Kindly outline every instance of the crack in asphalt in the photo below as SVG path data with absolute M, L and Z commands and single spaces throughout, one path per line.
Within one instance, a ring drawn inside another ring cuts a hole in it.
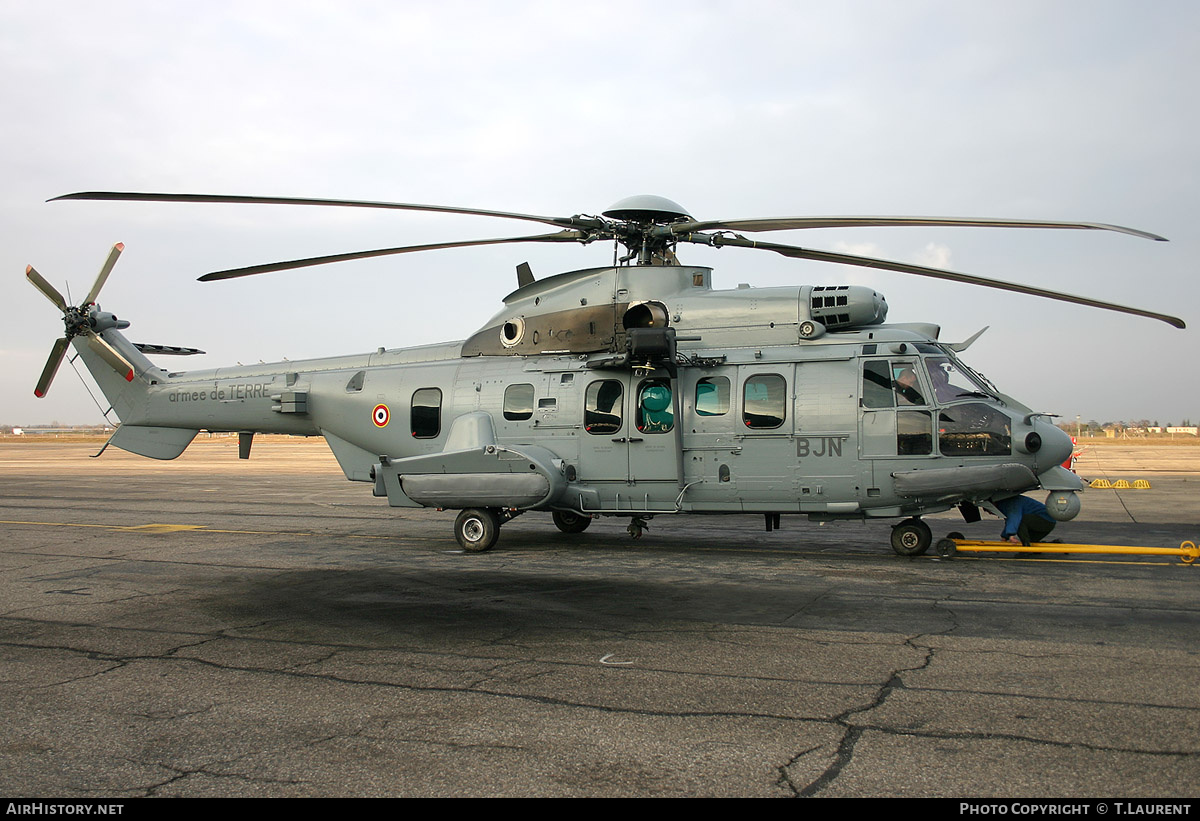
M 798 797 L 810 797 L 816 795 L 835 780 L 852 759 L 855 748 L 865 728 L 851 723 L 852 716 L 874 710 L 883 704 L 894 690 L 904 687 L 902 674 L 922 670 L 928 667 L 936 652 L 931 648 L 917 648 L 910 639 L 904 643 L 913 649 L 924 651 L 924 657 L 920 664 L 894 670 L 869 704 L 849 709 L 834 717 L 830 723 L 842 726 L 845 730 L 833 760 L 823 773 L 808 784 L 798 789 L 795 794 Z M 781 774 L 786 778 L 788 773 L 784 769 Z

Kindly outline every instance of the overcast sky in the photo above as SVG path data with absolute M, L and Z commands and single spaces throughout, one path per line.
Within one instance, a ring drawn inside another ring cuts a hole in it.
M 349 198 L 442 204 L 550 215 L 596 213 L 631 193 L 656 193 L 681 203 L 698 219 L 862 214 L 1006 217 L 1113 222 L 1163 234 L 1170 244 L 1099 232 L 911 228 L 826 230 L 759 235 L 769 240 L 936 265 L 1169 313 L 1200 325 L 1197 90 L 1200 78 L 1200 5 L 1193 2 L 753 2 L 723 3 L 399 2 L 57 2 L 4 0 L 0 7 L 0 298 L 6 309 L 1 334 L 0 424 L 98 422 L 102 416 L 78 377 L 64 364 L 47 399 L 34 400 L 33 386 L 62 325 L 54 308 L 23 280 L 27 263 L 78 300 L 114 241 L 127 248 L 99 301 L 132 324 L 132 340 L 204 348 L 187 369 L 339 354 L 465 338 L 497 311 L 526 259 L 538 276 L 607 263 L 611 247 L 505 246 L 410 255 L 204 285 L 194 277 L 209 270 L 360 249 L 541 232 L 529 223 L 458 216 L 306 207 L 44 202 L 72 190 L 123 190 Z M 795 260 L 749 250 L 684 247 L 682 261 L 715 267 L 714 286 L 858 283 L 873 286 L 888 297 L 891 320 L 940 323 L 943 340 L 957 341 L 992 326 L 964 357 L 1009 395 L 1066 419 L 1200 421 L 1195 334 L 1154 321 L 956 284 Z

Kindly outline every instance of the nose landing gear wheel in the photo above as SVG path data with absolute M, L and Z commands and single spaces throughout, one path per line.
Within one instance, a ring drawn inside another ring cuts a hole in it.
M 455 523 L 455 538 L 465 551 L 479 553 L 488 551 L 496 544 L 499 532 L 499 519 L 493 511 L 486 509 L 464 509 L 457 517 Z
M 916 556 L 924 554 L 932 543 L 932 534 L 930 528 L 920 519 L 912 517 L 894 526 L 892 530 L 890 542 L 895 553 L 902 556 Z

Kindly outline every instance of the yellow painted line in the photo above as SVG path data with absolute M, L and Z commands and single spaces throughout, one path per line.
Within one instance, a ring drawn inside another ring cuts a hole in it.
M 168 533 L 184 531 L 202 530 L 207 526 L 199 525 L 161 524 L 146 524 L 148 525 L 132 526 L 114 527 L 114 529 L 126 531 L 146 532 L 153 533 Z
M 35 521 L 12 521 L 0 520 L 0 524 L 58 527 L 100 528 L 115 531 L 150 533 L 202 532 L 212 534 L 268 535 L 283 536 L 334 536 L 338 534 L 322 534 L 306 532 L 282 531 L 225 530 L 210 528 L 204 525 L 162 524 L 150 524 L 135 526 L 125 526 L 85 523 L 41 522 Z M 397 537 L 391 536 L 380 536 L 364 534 L 344 534 L 353 538 L 391 540 Z

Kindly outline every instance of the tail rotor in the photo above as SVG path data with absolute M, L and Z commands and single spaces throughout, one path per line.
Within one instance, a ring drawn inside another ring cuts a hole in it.
M 100 335 L 100 331 L 110 328 L 127 327 L 129 323 L 117 320 L 115 316 L 101 312 L 96 300 L 124 248 L 123 243 L 117 243 L 111 250 L 84 301 L 78 306 L 70 306 L 60 292 L 31 266 L 27 266 L 25 278 L 62 313 L 66 331 L 65 336 L 55 341 L 34 391 L 39 399 L 46 395 L 73 338 L 84 337 L 92 350 L 128 382 L 133 380 L 134 369 L 131 363 Z

